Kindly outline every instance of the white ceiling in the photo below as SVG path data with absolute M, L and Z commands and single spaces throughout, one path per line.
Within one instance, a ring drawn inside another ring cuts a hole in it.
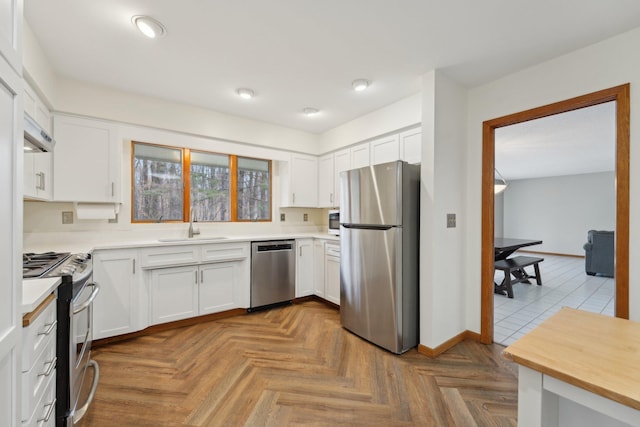
M 615 171 L 616 119 L 615 102 L 606 103 L 496 129 L 495 134 L 495 165 L 500 174 L 507 180 L 558 176 L 610 171 Z
M 508 0 L 224 0 L 91 0 L 25 0 L 25 15 L 57 73 L 75 79 L 206 108 L 314 133 L 322 132 L 420 91 L 420 76 L 431 69 L 441 69 L 466 86 L 471 87 L 636 27 L 640 21 L 640 3 L 636 0 L 541 0 L 528 2 Z M 159 19 L 169 31 L 165 37 L 151 41 L 138 33 L 131 22 L 131 16 L 142 14 Z M 370 89 L 359 94 L 351 90 L 351 81 L 358 77 L 372 80 Z M 252 101 L 241 100 L 234 92 L 239 87 L 250 87 L 258 94 Z M 306 106 L 322 110 L 316 117 L 306 117 L 301 113 Z

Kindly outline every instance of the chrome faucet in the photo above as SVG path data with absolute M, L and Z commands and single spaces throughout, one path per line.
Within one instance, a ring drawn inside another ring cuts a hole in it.
M 195 234 L 196 235 L 199 235 L 200 233 L 199 229 L 194 229 L 193 226 L 194 218 L 194 214 L 193 207 L 191 207 L 190 212 L 190 221 L 188 231 L 188 238 L 193 238 Z

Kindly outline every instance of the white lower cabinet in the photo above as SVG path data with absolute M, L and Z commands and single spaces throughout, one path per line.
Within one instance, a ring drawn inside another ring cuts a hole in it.
M 335 304 L 340 305 L 340 249 L 339 245 L 327 243 L 325 247 L 325 299 Z
M 48 298 L 32 313 L 25 315 L 25 321 L 28 325 L 24 327 L 22 333 L 23 337 L 22 382 L 21 416 L 22 426 L 55 426 L 56 351 L 56 333 L 57 329 L 56 300 L 53 296 Z
M 99 250 L 93 252 L 93 279 L 100 287 L 100 292 L 93 305 L 93 339 L 99 339 L 134 332 L 142 328 L 137 315 L 140 309 L 138 294 L 139 286 L 138 250 Z
M 322 240 L 314 240 L 314 262 L 313 266 L 314 284 L 314 294 L 319 297 L 324 298 L 325 296 L 325 281 L 324 276 L 325 254 L 325 242 Z
M 314 250 L 313 239 L 298 239 L 296 242 L 297 251 L 296 264 L 296 298 L 312 295 L 314 292 Z
M 142 265 L 145 270 L 145 287 L 148 291 L 149 311 L 149 322 L 153 325 L 239 308 L 247 308 L 249 304 L 250 266 L 250 245 L 246 242 L 240 243 L 223 243 L 196 245 L 163 247 L 144 249 L 141 254 Z M 189 265 L 178 265 L 182 262 Z
M 242 292 L 243 275 L 241 262 L 223 262 L 214 264 L 202 265 L 199 268 L 200 275 L 199 290 L 199 314 L 201 315 L 219 312 L 240 307 L 240 300 Z
M 151 324 L 160 324 L 197 316 L 198 314 L 198 279 L 199 271 L 198 266 L 182 266 L 158 269 L 151 270 Z

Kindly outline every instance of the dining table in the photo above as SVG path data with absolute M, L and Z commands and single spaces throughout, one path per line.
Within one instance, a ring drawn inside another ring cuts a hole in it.
M 494 261 L 504 260 L 514 253 L 516 251 L 521 248 L 535 245 L 542 244 L 542 240 L 522 239 L 509 238 L 499 237 L 494 238 L 494 249 L 495 257 Z
M 496 237 L 494 240 L 494 262 L 506 259 L 519 249 L 526 247 L 542 244 L 542 240 L 528 239 L 520 239 L 512 238 Z M 530 277 L 523 268 L 505 274 L 514 274 L 515 280 L 524 283 L 530 283 L 528 279 Z M 504 295 L 506 292 L 504 284 L 506 280 L 503 280 L 501 284 L 494 282 L 494 293 Z M 537 277 L 539 281 L 539 275 Z

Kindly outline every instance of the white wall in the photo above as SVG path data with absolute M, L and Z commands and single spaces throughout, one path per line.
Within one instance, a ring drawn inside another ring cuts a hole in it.
M 630 260 L 639 259 L 640 250 L 640 193 L 632 191 L 640 185 L 640 157 L 634 155 L 640 148 L 640 56 L 634 54 L 640 47 L 640 28 L 510 75 L 486 85 L 470 90 L 468 96 L 468 107 L 466 160 L 467 164 L 466 185 L 467 224 L 465 294 L 467 298 L 467 329 L 480 332 L 481 287 L 480 282 L 481 260 L 481 194 L 482 160 L 482 122 L 491 119 L 631 82 L 631 109 L 630 132 L 631 136 L 630 183 L 632 189 L 630 196 L 630 243 L 629 254 Z M 630 317 L 634 320 L 640 320 L 640 264 L 631 262 L 629 287 Z
M 463 253 L 465 231 L 464 186 L 464 163 L 466 91 L 439 71 L 433 71 L 424 75 L 422 81 L 422 137 L 420 237 L 420 343 L 430 348 L 434 348 L 465 330 L 464 295 L 464 260 L 458 255 Z M 458 227 L 447 228 L 446 213 L 456 213 Z
M 510 181 L 508 187 L 504 192 L 504 237 L 542 240 L 543 244 L 534 246 L 530 250 L 572 255 L 584 255 L 583 245 L 586 241 L 587 231 L 591 229 L 608 230 L 615 230 L 615 172 L 597 173 Z
M 355 143 L 364 141 L 405 128 L 418 124 L 422 121 L 421 113 L 422 95 L 418 93 L 348 122 L 324 133 L 320 137 L 321 152 L 326 153 Z

